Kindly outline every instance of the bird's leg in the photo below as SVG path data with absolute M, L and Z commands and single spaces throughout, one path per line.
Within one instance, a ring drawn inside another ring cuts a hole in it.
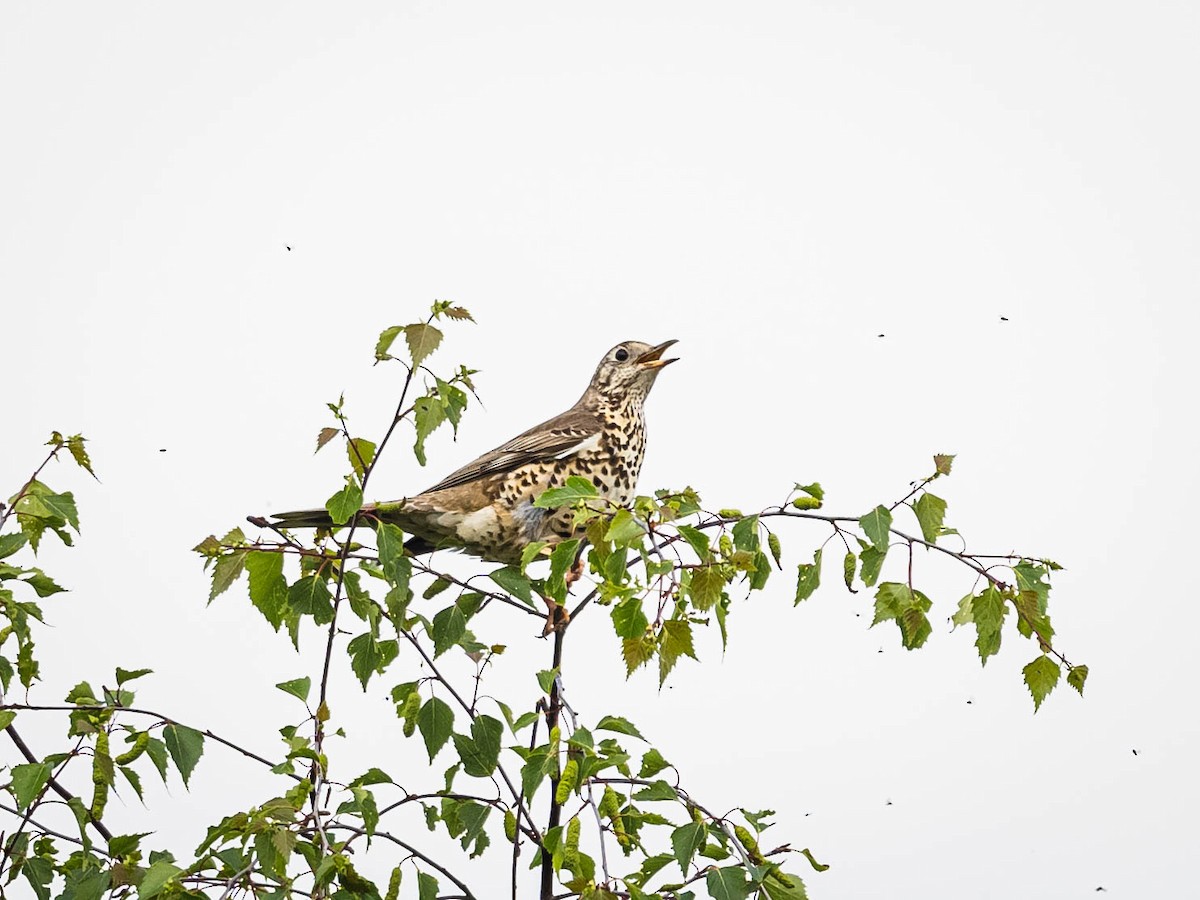
M 566 627 L 570 619 L 567 606 L 558 604 L 553 598 L 542 595 L 543 600 L 547 607 L 548 612 L 542 634 L 543 638 Z

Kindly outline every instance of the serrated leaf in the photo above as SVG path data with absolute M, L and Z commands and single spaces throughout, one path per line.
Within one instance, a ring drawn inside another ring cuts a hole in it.
M 276 631 L 280 628 L 288 597 L 287 583 L 282 574 L 284 561 L 282 553 L 263 551 L 250 551 L 245 558 L 245 566 L 249 574 L 249 593 L 252 603 L 263 615 Z
M 685 619 L 677 619 L 663 622 L 658 645 L 660 686 L 664 683 L 667 676 L 673 668 L 680 656 L 688 656 L 696 660 L 693 643 L 691 623 Z
M 455 747 L 463 764 L 463 769 L 466 774 L 478 777 L 487 777 L 495 770 L 499 756 L 503 724 L 498 720 L 490 716 L 480 715 L 472 722 L 470 738 L 459 734 L 452 735 Z
M 626 665 L 627 677 L 638 668 L 647 663 L 653 658 L 657 648 L 656 642 L 652 636 L 648 635 L 638 638 L 627 638 L 622 640 L 622 658 Z
M 676 801 L 679 797 L 677 791 L 664 780 L 658 779 L 634 793 L 633 798 L 639 801 L 647 802 Z
M 1087 665 L 1075 665 L 1068 673 L 1067 682 L 1072 687 L 1082 696 L 1084 687 L 1088 673 L 1088 669 Z
M 938 454 L 933 457 L 935 466 L 935 470 L 938 475 L 950 475 L 952 466 L 955 455 L 951 454 Z
M 177 724 L 166 725 L 163 731 L 163 740 L 186 786 L 195 767 L 203 753 L 204 735 L 193 729 Z
M 124 669 L 118 666 L 115 670 L 115 675 L 118 686 L 153 673 L 152 669 L 146 668 L 131 670 Z
M 703 532 L 693 526 L 679 525 L 678 530 L 702 562 L 707 561 L 711 556 L 711 546 L 709 537 Z
M 762 890 L 767 900 L 809 900 L 803 882 L 798 876 L 776 870 L 769 873 L 765 878 L 762 885 Z
M 22 532 L 15 532 L 7 534 L 0 535 L 0 559 L 3 559 L 15 553 L 28 543 L 28 536 Z
M 138 885 L 138 894 L 139 900 L 148 900 L 159 895 L 171 880 L 183 871 L 180 867 L 165 859 L 160 859 L 149 866 Z
M 1004 617 L 1007 613 L 1007 606 L 1002 596 L 992 585 L 972 599 L 972 618 L 977 630 L 976 646 L 981 658 L 981 662 L 986 664 L 988 658 L 998 652 L 1001 644 L 1002 625 Z
M 347 456 L 353 470 L 359 479 L 363 478 L 374 459 L 376 448 L 375 443 L 363 438 L 355 438 L 347 443 Z
M 595 730 L 604 730 L 611 731 L 635 737 L 644 741 L 645 739 L 635 725 L 623 717 L 606 715 L 597 724 Z
M 798 564 L 798 574 L 794 605 L 798 605 L 802 601 L 808 599 L 819 586 L 822 554 L 822 549 L 818 548 L 814 554 L 814 562 L 810 564 Z
M 695 854 L 704 844 L 707 832 L 707 827 L 703 823 L 689 822 L 673 830 L 671 837 L 671 841 L 675 859 L 679 864 L 684 877 L 688 876 L 688 868 Z
M 1039 709 L 1041 704 L 1057 684 L 1061 673 L 1060 666 L 1046 655 L 1041 655 L 1024 667 L 1023 672 L 1025 682 L 1032 696 L 1035 706 L 1035 712 Z
M 882 566 L 887 554 L 887 548 L 880 549 L 873 546 L 863 544 L 863 548 L 860 554 L 860 560 L 861 564 L 860 577 L 864 585 L 868 587 L 874 587 L 881 572 Z
M 431 698 L 421 708 L 417 717 L 417 724 L 423 738 L 431 762 L 451 736 L 454 718 L 453 710 L 443 701 L 437 698 Z
M 212 581 L 208 600 L 210 602 L 230 587 L 233 582 L 240 576 L 244 569 L 244 563 L 248 551 L 242 550 L 236 550 L 217 557 L 213 570 Z
M 710 897 L 720 900 L 746 900 L 749 896 L 753 886 L 747 879 L 746 871 L 741 865 L 722 868 L 713 867 L 708 870 L 705 883 Z
M 664 759 L 659 751 L 654 748 L 650 748 L 643 756 L 641 766 L 637 776 L 640 778 L 650 778 L 657 774 L 662 770 L 670 767 L 670 763 Z
M 613 542 L 617 547 L 628 547 L 640 542 L 646 531 L 644 524 L 628 510 L 622 508 L 614 515 L 605 535 L 605 540 Z
M 300 699 L 302 702 L 306 702 L 311 688 L 311 678 L 307 676 L 276 684 L 277 688 Z
M 626 598 L 612 607 L 611 616 L 616 634 L 623 638 L 639 638 L 645 634 L 648 624 L 648 620 L 643 610 L 641 598 L 635 596 Z
M 332 621 L 333 613 L 332 595 L 328 585 L 323 578 L 316 575 L 307 575 L 296 581 L 288 588 L 287 603 L 291 610 L 297 614 L 313 616 L 314 622 L 319 625 Z
M 927 492 L 921 495 L 913 506 L 914 511 L 920 525 L 924 539 L 933 544 L 941 533 L 945 513 L 947 506 L 946 501 Z
M 881 505 L 859 519 L 859 524 L 867 538 L 876 549 L 885 552 L 890 542 L 890 530 L 892 523 L 892 516 L 890 511 L 885 507 Z
M 533 505 L 537 508 L 552 509 L 571 505 L 580 501 L 598 498 L 599 494 L 597 489 L 591 480 L 580 476 L 569 476 L 562 487 L 552 488 L 545 491 L 535 499 Z
M 473 316 L 466 308 L 459 306 L 452 306 L 443 310 L 443 315 L 453 320 L 468 320 L 474 322 Z
M 823 501 L 824 497 L 824 492 L 820 483 L 815 482 L 807 485 L 796 484 L 795 489 L 803 492 L 819 501 Z
M 725 585 L 725 579 L 718 567 L 711 566 L 692 570 L 688 590 L 692 606 L 698 610 L 705 611 L 712 608 L 721 600 Z M 624 635 L 631 637 L 636 635 Z
M 13 766 L 11 770 L 11 787 L 19 809 L 23 811 L 35 800 L 47 783 L 51 774 L 51 766 L 47 763 L 30 763 Z
M 442 610 L 435 615 L 432 622 L 432 635 L 434 643 L 434 657 L 438 657 L 460 641 L 466 633 L 466 619 L 461 609 L 455 604 Z
M 316 447 L 314 454 L 319 451 L 331 440 L 339 434 L 339 429 L 332 427 L 324 427 L 319 431 L 316 442 Z
M 388 358 L 390 349 L 395 339 L 400 333 L 403 330 L 401 326 L 390 326 L 381 332 L 376 344 L 375 353 L 376 360 L 381 361 Z
M 398 654 L 398 643 L 394 640 L 379 640 L 369 631 L 349 641 L 347 651 L 351 658 L 351 668 L 360 681 L 365 692 L 369 680 L 374 674 L 382 673 Z
M 92 467 L 91 460 L 84 446 L 87 439 L 80 435 L 74 435 L 66 439 L 66 445 L 70 453 L 76 464 L 87 471 L 93 478 L 97 477 Z
M 443 338 L 443 333 L 432 325 L 421 323 L 406 325 L 404 332 L 410 355 L 414 366 L 418 366 L 437 349 Z
M 360 487 L 354 482 L 348 479 L 344 487 L 331 496 L 324 506 L 329 513 L 334 525 L 345 525 L 363 505 L 363 495 Z
M 498 585 L 508 593 L 528 604 L 532 604 L 532 586 L 528 577 L 520 572 L 516 567 L 507 566 L 489 573 L 489 577 Z
M 417 877 L 418 881 L 418 900 L 436 900 L 439 890 L 439 883 L 438 879 L 424 871 L 418 873 Z

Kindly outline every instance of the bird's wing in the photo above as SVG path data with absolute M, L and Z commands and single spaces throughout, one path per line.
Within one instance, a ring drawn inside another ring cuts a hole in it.
M 602 425 L 597 416 L 590 411 L 573 409 L 527 431 L 455 471 L 423 493 L 429 493 L 455 487 L 484 477 L 506 472 L 527 464 L 556 459 L 563 459 L 594 446 L 600 437 Z

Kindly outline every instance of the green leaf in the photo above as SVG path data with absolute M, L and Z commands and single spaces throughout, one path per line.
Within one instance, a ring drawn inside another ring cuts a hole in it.
M 1057 684 L 1061 673 L 1059 665 L 1047 656 L 1043 654 L 1024 667 L 1023 672 L 1025 682 L 1032 696 L 1035 706 L 1035 712 Z
M 394 640 L 379 640 L 370 632 L 365 632 L 350 641 L 346 649 L 351 658 L 351 668 L 360 681 L 365 692 L 369 679 L 373 674 L 382 673 L 398 655 L 398 643 Z
M 121 686 L 126 683 L 140 678 L 153 673 L 153 670 L 146 668 L 131 670 L 124 669 L 118 666 L 115 670 L 115 675 L 118 686 Z
M 947 507 L 946 501 L 925 491 L 912 506 L 920 525 L 924 539 L 931 543 L 936 542 L 937 537 L 941 534 L 945 512 Z
M 45 762 L 14 765 L 11 770 L 11 788 L 20 810 L 23 811 L 35 800 L 47 783 L 51 774 L 51 766 Z
M 598 498 L 599 494 L 597 489 L 591 480 L 580 476 L 570 476 L 562 487 L 552 488 L 545 491 L 535 499 L 533 505 L 537 508 L 552 509 L 572 505 L 580 501 Z
M 165 859 L 160 859 L 152 864 L 143 876 L 138 888 L 138 897 L 142 900 L 148 900 L 159 895 L 171 880 L 184 870 Z
M 808 861 L 814 870 L 820 872 L 826 871 L 831 867 L 827 864 L 823 864 L 816 860 L 814 856 L 808 848 L 804 848 L 800 852 Z
M 814 554 L 814 562 L 810 564 L 798 564 L 798 576 L 794 604 L 797 605 L 811 596 L 819 586 L 822 554 L 822 549 L 818 548 Z
M 622 508 L 613 517 L 605 536 L 605 540 L 613 542 L 617 547 L 628 547 L 640 542 L 646 532 L 645 525 L 628 510 Z
M 626 665 L 627 677 L 638 668 L 651 660 L 657 649 L 657 645 L 653 636 L 647 635 L 639 638 L 627 638 L 622 640 L 622 657 Z
M 815 482 L 808 485 L 796 485 L 795 489 L 803 492 L 819 501 L 823 501 L 824 497 L 824 492 L 820 483 Z
M 745 900 L 749 897 L 753 884 L 747 880 L 746 871 L 741 865 L 722 868 L 710 868 L 706 876 L 706 885 L 709 895 L 717 900 Z
M 306 702 L 311 686 L 311 678 L 307 676 L 276 684 L 277 688 L 300 699 L 302 702 Z
M 163 729 L 163 738 L 167 748 L 186 786 L 195 767 L 203 753 L 204 735 L 193 729 L 177 724 L 170 724 Z
M 208 600 L 210 602 L 230 587 L 233 582 L 241 575 L 247 554 L 246 550 L 234 550 L 217 557 L 213 570 L 212 581 Z
M 424 396 L 415 401 L 413 410 L 416 439 L 414 445 L 414 453 L 420 465 L 426 465 L 425 439 L 447 420 L 445 408 L 438 398 L 434 396 Z
M 611 611 L 611 615 L 615 631 L 618 636 L 624 638 L 639 638 L 645 634 L 649 622 L 643 610 L 641 597 L 631 596 L 614 605 Z
M 454 716 L 453 711 L 445 702 L 435 697 L 429 700 L 422 706 L 417 718 L 418 727 L 421 732 L 431 762 L 449 739 L 452 732 Z
M 859 519 L 859 524 L 864 533 L 876 549 L 885 552 L 890 542 L 890 530 L 892 522 L 891 512 L 885 507 L 881 505 Z
M 347 455 L 353 470 L 360 480 L 364 477 L 367 468 L 371 466 L 376 450 L 376 444 L 364 438 L 355 438 L 347 443 Z
M 452 605 L 434 615 L 432 626 L 432 635 L 434 643 L 434 657 L 438 657 L 460 641 L 466 633 L 466 619 L 461 609 L 456 605 Z
M 880 574 L 883 563 L 887 554 L 887 546 L 882 549 L 863 544 L 863 548 L 860 554 L 861 566 L 860 577 L 866 587 L 871 587 L 875 585 Z
M 303 615 L 311 615 L 318 626 L 332 621 L 333 613 L 332 595 L 325 580 L 318 575 L 309 575 L 301 578 L 292 584 L 288 589 L 287 604 L 293 612 Z
M 17 714 L 14 710 L 0 710 L 0 730 L 6 729 L 15 719 Z
M 680 656 L 688 656 L 696 660 L 693 643 L 691 624 L 687 619 L 676 619 L 663 622 L 659 643 L 659 662 L 660 688 Z
M 977 630 L 976 646 L 979 652 L 982 663 L 986 664 L 987 659 L 1000 650 L 1003 619 L 1007 613 L 1007 604 L 998 590 L 990 585 L 981 593 L 972 599 L 972 618 Z
M 345 525 L 363 505 L 363 495 L 360 487 L 353 480 L 347 479 L 345 486 L 330 497 L 325 506 L 335 525 Z
M 936 475 L 949 475 L 955 455 L 951 454 L 938 454 L 933 457 L 935 466 Z
M 721 601 L 726 581 L 719 567 L 711 566 L 692 570 L 688 591 L 692 606 L 701 611 L 705 611 L 711 608 Z M 636 635 L 627 635 L 631 637 Z
M 685 525 L 679 525 L 678 530 L 702 562 L 707 561 L 711 556 L 711 546 L 709 537 L 703 532 L 691 526 Z
M 418 366 L 437 349 L 443 338 L 443 333 L 434 326 L 421 323 L 407 325 L 404 330 L 407 345 L 414 366 Z
M 433 876 L 425 872 L 418 872 L 418 900 L 436 900 L 439 890 L 439 881 Z
M 10 556 L 22 548 L 28 541 L 28 536 L 22 532 L 15 532 L 8 534 L 0 535 L 0 559 Z
M 389 358 L 389 351 L 395 339 L 400 333 L 402 329 L 401 326 L 391 326 L 382 331 L 377 341 L 375 352 L 376 361 L 381 361 Z
M 31 587 L 41 599 L 66 590 L 39 569 L 27 569 L 23 581 Z
M 596 726 L 596 730 L 604 730 L 616 732 L 635 737 L 644 741 L 645 739 L 637 728 L 625 718 L 616 716 L 609 716 L 605 715 Z
M 757 515 L 752 515 L 743 518 L 734 524 L 731 530 L 734 545 L 737 549 L 752 552 L 759 550 L 759 519 Z
M 805 889 L 803 881 L 797 876 L 779 871 L 772 871 L 765 878 L 762 885 L 762 890 L 766 896 L 767 900 L 807 900 L 808 896 Z
M 529 578 L 520 572 L 516 567 L 507 566 L 489 573 L 489 577 L 498 585 L 508 593 L 528 604 L 533 604 L 532 587 Z
M 679 799 L 678 793 L 666 780 L 659 779 L 633 794 L 634 799 L 646 802 L 673 801 Z
M 549 695 L 552 691 L 554 683 L 558 675 L 559 671 L 556 667 L 555 669 L 543 670 L 539 671 L 536 675 L 539 686 L 544 694 Z
M 664 769 L 669 768 L 671 764 L 663 758 L 660 752 L 654 748 L 650 748 L 643 756 L 641 766 L 638 775 L 639 778 L 650 778 Z
M 567 591 L 566 574 L 574 564 L 580 541 L 576 539 L 563 541 L 554 547 L 550 555 L 550 574 L 546 581 L 545 589 L 548 594 L 560 603 L 565 603 Z
M 472 722 L 470 739 L 457 733 L 453 735 L 455 747 L 458 752 L 466 774 L 478 777 L 487 777 L 495 770 L 498 761 L 503 725 L 498 719 L 485 715 L 480 715 Z
M 704 844 L 707 832 L 707 828 L 703 823 L 689 822 L 677 828 L 672 832 L 671 841 L 675 859 L 679 864 L 684 877 L 688 876 L 688 868 L 694 855 Z
M 1067 681 L 1069 685 L 1078 691 L 1082 697 L 1084 687 L 1088 673 L 1088 667 L 1085 665 L 1075 665 L 1068 673 Z
M 252 603 L 264 616 L 277 632 L 282 623 L 288 596 L 287 584 L 282 574 L 284 561 L 282 553 L 262 551 L 252 551 L 247 554 L 245 563 L 249 576 L 249 592 Z
M 889 582 L 880 585 L 876 594 L 875 615 L 872 626 L 888 620 L 895 620 L 900 628 L 903 644 L 908 650 L 919 649 L 933 632 L 926 614 L 933 604 L 922 592 L 914 590 L 904 583 Z

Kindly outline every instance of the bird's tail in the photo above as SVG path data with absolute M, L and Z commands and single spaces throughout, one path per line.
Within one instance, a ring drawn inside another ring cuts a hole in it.
M 250 522 L 265 527 L 300 528 L 332 528 L 334 524 L 330 515 L 325 508 L 292 511 L 272 514 L 268 520 L 260 517 L 251 517 Z

